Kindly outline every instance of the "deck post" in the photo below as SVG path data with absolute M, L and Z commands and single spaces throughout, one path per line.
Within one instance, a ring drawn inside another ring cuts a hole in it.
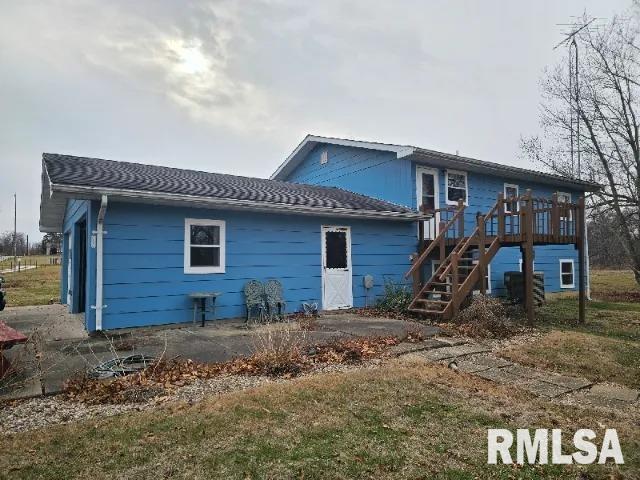
M 525 207 L 521 212 L 521 231 L 522 238 L 523 264 L 523 271 L 525 306 L 527 321 L 530 325 L 534 323 L 534 300 L 533 289 L 534 277 L 533 270 L 534 254 L 533 235 L 534 229 L 533 206 L 532 193 L 530 189 L 526 189 Z
M 444 235 L 440 237 L 439 244 L 439 256 L 440 264 L 441 266 L 444 262 L 446 257 L 446 250 L 445 235 Z M 445 227 L 446 223 L 444 221 L 440 221 L 439 226 L 439 232 L 443 231 Z
M 418 254 L 419 254 L 423 251 L 425 242 L 424 240 L 425 238 L 425 221 L 421 220 L 418 223 Z
M 478 266 L 480 277 L 480 291 L 482 295 L 486 295 L 486 286 L 484 282 L 486 269 L 485 260 L 485 222 L 484 217 L 479 211 L 476 217 L 478 232 Z
M 412 284 L 414 296 L 415 298 L 419 294 L 422 288 L 421 269 L 419 268 L 412 273 Z M 412 264 L 416 262 L 420 254 L 414 254 L 412 257 Z
M 451 285 L 451 319 L 457 314 L 457 306 L 458 284 L 458 255 L 455 251 L 451 255 L 451 261 L 450 259 L 451 267 L 451 278 L 452 276 Z
M 577 246 L 579 259 L 578 266 L 579 288 L 579 323 L 585 323 L 586 297 L 586 267 L 586 251 L 585 247 L 586 239 L 586 229 L 585 206 L 585 202 L 584 197 L 581 196 L 578 200 L 578 206 L 576 218 L 577 222 L 576 235 L 577 233 Z
M 560 234 L 560 216 L 558 198 L 557 193 L 553 193 L 552 198 L 551 224 L 552 241 L 555 243 L 559 242 Z
M 497 201 L 498 205 L 497 213 L 498 217 L 498 227 L 497 236 L 499 237 L 500 241 L 504 241 L 505 231 L 505 218 L 504 197 L 504 193 L 500 192 L 498 195 Z
M 464 215 L 464 208 L 465 210 L 464 202 L 461 198 L 459 201 L 458 199 L 458 211 L 460 211 L 461 212 L 458 218 L 458 224 L 459 236 L 460 238 L 464 238 L 465 234 L 464 223 L 465 222 Z

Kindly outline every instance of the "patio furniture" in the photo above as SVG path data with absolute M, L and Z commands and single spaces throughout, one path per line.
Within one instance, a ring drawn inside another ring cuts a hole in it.
M 286 307 L 286 303 L 283 298 L 283 289 L 281 284 L 278 280 L 272 279 L 266 282 L 264 286 L 265 294 L 265 300 L 270 318 L 275 318 L 276 314 L 278 318 L 282 319 Z
M 244 290 L 246 309 L 246 321 L 249 322 L 253 311 L 257 310 L 258 314 L 258 320 L 261 321 L 264 317 L 266 307 L 264 298 L 265 294 L 264 285 L 260 282 L 256 280 L 251 280 L 244 285 Z
M 221 294 L 220 292 L 197 292 L 189 294 L 189 296 L 193 302 L 194 313 L 193 318 L 193 323 L 194 325 L 199 311 L 201 318 L 201 326 L 205 327 L 206 314 L 207 312 L 212 313 L 213 318 L 215 318 L 216 300 Z M 206 304 L 208 299 L 211 299 L 211 306 L 208 310 Z

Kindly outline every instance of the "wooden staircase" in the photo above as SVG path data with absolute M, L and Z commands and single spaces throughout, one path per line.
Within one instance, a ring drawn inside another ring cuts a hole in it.
M 431 211 L 422 210 L 433 219 L 426 225 L 438 223 L 439 227 L 436 237 L 429 241 L 419 241 L 419 253 L 415 255 L 411 267 L 404 277 L 413 276 L 414 297 L 409 307 L 410 311 L 431 317 L 447 320 L 455 316 L 462 303 L 477 289 L 481 294 L 486 294 L 485 273 L 489 264 L 502 246 L 520 246 L 523 253 L 523 269 L 526 284 L 533 284 L 533 246 L 548 244 L 574 244 L 582 249 L 581 234 L 584 215 L 584 201 L 582 197 L 577 204 L 561 203 L 555 194 L 551 199 L 534 198 L 528 190 L 525 196 L 506 199 L 501 193 L 494 205 L 486 215 L 476 214 L 475 228 L 465 235 L 465 205 L 460 201 L 457 206 Z M 424 264 L 429 261 L 439 261 L 439 265 L 427 281 L 423 281 Z M 527 315 L 533 321 L 533 300 L 526 297 Z M 420 239 L 424 238 L 425 222 L 420 222 Z

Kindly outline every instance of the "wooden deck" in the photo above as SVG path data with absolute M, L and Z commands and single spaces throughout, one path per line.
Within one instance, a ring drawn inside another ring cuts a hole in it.
M 424 213 L 431 216 L 433 220 L 420 223 L 418 252 L 406 277 L 413 276 L 414 298 L 409 308 L 415 312 L 438 316 L 447 320 L 455 315 L 461 303 L 479 283 L 482 294 L 486 288 L 483 281 L 488 264 L 501 247 L 520 246 L 523 253 L 523 269 L 525 288 L 525 304 L 528 320 L 533 323 L 533 247 L 537 245 L 574 244 L 579 250 L 579 265 L 580 319 L 584 320 L 585 294 L 585 269 L 584 246 L 585 242 L 584 207 L 584 198 L 580 198 L 577 203 L 562 203 L 555 194 L 550 198 L 534 197 L 529 189 L 524 196 L 506 198 L 500 193 L 496 202 L 486 215 L 476 214 L 475 228 L 469 229 L 465 222 L 465 207 L 461 200 L 456 206 L 431 211 L 422 209 Z M 430 259 L 439 260 L 440 266 L 426 282 L 421 278 L 422 266 Z M 435 232 L 424 232 L 426 228 L 435 228 Z M 425 233 L 434 239 L 424 241 Z

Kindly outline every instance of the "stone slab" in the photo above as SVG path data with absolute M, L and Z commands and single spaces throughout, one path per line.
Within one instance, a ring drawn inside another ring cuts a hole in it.
M 486 352 L 490 351 L 490 349 L 482 345 L 476 344 L 471 344 L 467 345 L 464 345 L 445 347 L 432 350 L 425 353 L 426 356 L 432 360 L 436 361 L 454 358 Z
M 497 383 L 504 384 L 522 384 L 522 380 L 519 376 L 514 375 L 504 368 L 489 368 L 489 369 L 477 372 L 476 375 L 482 378 L 493 381 Z
M 467 340 L 455 337 L 443 337 L 438 336 L 436 339 L 450 346 L 454 346 L 461 345 L 469 343 Z
M 526 390 L 538 396 L 552 398 L 557 397 L 563 394 L 571 392 L 572 390 L 571 388 L 565 387 L 540 380 L 534 380 L 527 382 L 521 382 L 520 386 Z
M 573 391 L 582 389 L 590 386 L 594 383 L 584 378 L 578 377 L 571 377 L 563 375 L 554 374 L 550 374 L 544 378 L 544 381 L 551 383 L 558 386 L 568 388 Z
M 605 400 L 610 400 L 629 403 L 635 402 L 639 397 L 640 392 L 637 390 L 624 387 L 604 384 L 597 384 L 592 387 L 588 393 L 588 397 L 598 397 Z
M 434 339 L 428 339 L 422 342 L 411 343 L 405 342 L 394 346 L 389 349 L 391 353 L 398 356 L 413 352 L 436 349 L 437 348 L 445 347 L 447 344 Z
M 513 365 L 511 362 L 497 357 L 488 356 L 486 357 L 477 357 L 466 360 L 458 360 L 458 370 L 468 373 L 474 373 L 490 369 L 491 368 L 504 368 Z

